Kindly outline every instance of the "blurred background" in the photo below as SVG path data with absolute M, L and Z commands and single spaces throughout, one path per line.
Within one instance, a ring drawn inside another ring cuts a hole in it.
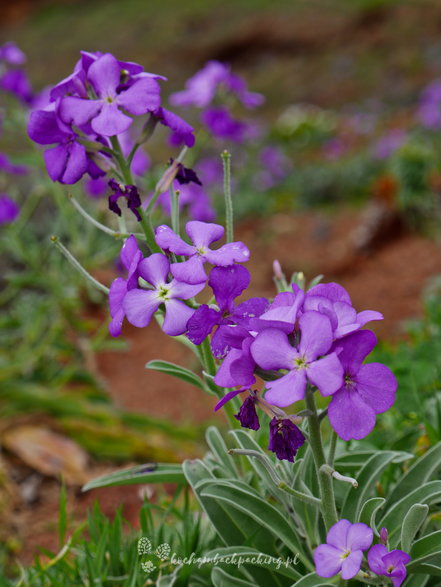
M 23 68 L 35 94 L 69 76 L 82 50 L 107 52 L 169 78 L 161 83 L 163 103 L 211 59 L 225 63 L 246 81 L 249 91 L 261 93 L 266 101 L 252 110 L 235 103 L 231 108 L 244 131 L 239 140 L 200 133 L 189 161 L 204 182 L 212 216 L 223 221 L 221 150 L 231 150 L 236 234 L 251 250 L 252 295 L 273 296 L 272 261 L 278 258 L 287 276 L 302 270 L 308 282 L 319 274 L 346 287 L 357 310 L 373 309 L 384 313 L 385 321 L 372 326 L 383 342 L 374 359 L 387 362 L 399 377 L 401 394 L 395 409 L 366 441 L 380 447 L 388 437 L 397 448 L 423 450 L 441 438 L 439 402 L 441 333 L 440 291 L 441 147 L 441 4 L 434 0 L 253 0 L 186 0 L 20 1 L 3 5 L 0 15 L 0 45 L 13 40 L 28 58 Z M 12 220 L 0 206 L 1 331 L 0 378 L 0 557 L 6 573 L 15 573 L 17 558 L 27 565 L 42 547 L 55 551 L 61 475 L 69 489 L 69 517 L 74 525 L 84 521 L 87 509 L 98 499 L 103 512 L 110 515 L 122 504 L 124 516 L 136 527 L 143 495 L 138 488 L 114 488 L 81 495 L 79 487 L 90 478 L 123 464 L 151 461 L 177 461 L 204 453 L 203 430 L 208 424 L 225 425 L 222 415 L 213 413 L 215 399 L 172 377 L 144 369 L 145 362 L 158 358 L 191 366 L 191 354 L 153 324 L 142 330 L 125 325 L 121 339 L 112 340 L 107 331 L 107 300 L 84 283 L 48 241 L 51 234 L 58 234 L 91 273 L 108 286 L 117 273 L 115 262 L 121 246 L 83 221 L 65 196 L 71 190 L 84 207 L 105 220 L 108 215 L 105 187 L 99 192 L 85 182 L 72 188 L 49 181 L 40 152 L 26 136 L 26 123 L 31 102 L 3 86 L 1 152 L 1 190 L 20 208 Z M 153 169 L 161 169 L 175 153 L 160 133 L 145 148 Z M 198 113 L 177 108 L 177 112 L 198 129 Z M 155 181 L 142 185 L 147 192 Z

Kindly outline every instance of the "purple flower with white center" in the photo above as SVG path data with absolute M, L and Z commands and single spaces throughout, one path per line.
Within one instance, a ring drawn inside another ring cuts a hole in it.
M 109 203 L 109 209 L 119 216 L 122 214 L 121 210 L 118 204 L 118 201 L 121 197 L 127 199 L 127 206 L 133 213 L 139 222 L 142 219 L 138 209 L 141 205 L 141 202 L 138 190 L 135 185 L 125 185 L 118 183 L 115 179 L 111 178 L 108 183 L 113 192 L 109 197 L 108 201 Z
M 366 310 L 358 313 L 352 306 L 352 302 L 349 295 L 343 287 L 336 283 L 329 283 L 325 284 L 319 284 L 311 288 L 306 294 L 303 306 L 304 311 L 312 310 L 316 310 L 326 315 L 330 319 L 333 330 L 334 338 L 340 338 L 354 331 L 358 330 L 368 322 L 383 319 L 383 315 L 379 312 Z
M 238 413 L 233 416 L 240 422 L 242 427 L 254 430 L 258 430 L 260 427 L 258 416 L 256 410 L 256 404 L 257 400 L 254 394 L 247 397 L 244 401 Z
M 233 118 L 226 107 L 220 106 L 222 107 L 211 107 L 204 111 L 201 116 L 201 121 L 214 136 L 221 139 L 227 139 L 239 143 L 243 142 L 246 136 L 247 127 L 246 123 L 240 121 Z
M 375 426 L 376 414 L 383 413 L 394 404 L 397 382 L 392 372 L 385 365 L 378 363 L 370 363 L 362 366 L 363 359 L 373 350 L 376 343 L 376 338 L 373 332 L 366 330 L 353 333 L 342 339 L 335 342 L 334 347 L 344 371 L 344 383 L 334 394 L 328 408 L 328 414 L 331 425 L 337 434 L 345 440 L 365 438 Z
M 6 194 L 0 194 L 0 225 L 12 223 L 16 219 L 19 214 L 20 210 L 19 206 Z
M 165 315 L 162 328 L 165 333 L 171 336 L 177 336 L 184 333 L 188 322 L 194 311 L 181 300 L 187 300 L 199 293 L 203 288 L 204 284 L 191 285 L 187 283 L 182 283 L 175 279 L 168 283 L 168 277 L 170 270 L 170 263 L 166 256 L 160 253 L 155 253 L 140 262 L 138 266 L 138 275 L 148 283 L 153 288 L 147 290 L 133 289 L 124 297 L 123 308 L 130 323 L 137 327 L 145 327 L 150 321 L 153 315 L 162 304 L 165 308 Z
M 58 111 L 59 116 L 66 124 L 80 126 L 90 122 L 92 128 L 97 134 L 105 136 L 114 136 L 126 131 L 132 123 L 132 118 L 123 112 L 135 115 L 142 115 L 157 110 L 160 105 L 160 86 L 154 78 L 149 76 L 140 78 L 126 89 L 120 90 L 121 65 L 112 54 L 104 54 L 96 59 L 90 66 L 87 72 L 87 77 L 97 96 L 97 99 L 86 99 L 76 96 L 67 96 L 61 99 Z
M 135 237 L 132 234 L 126 241 L 123 246 L 120 253 L 120 260 L 122 264 L 128 271 L 127 280 L 119 277 L 112 282 L 109 293 L 109 302 L 110 312 L 112 319 L 109 325 L 109 331 L 112 336 L 116 337 L 120 335 L 125 314 L 123 306 L 123 301 L 127 292 L 137 287 L 138 281 L 138 273 L 137 271 L 138 265 L 142 258 L 142 254 L 139 248 Z
M 49 145 L 57 143 L 57 146 L 45 151 L 44 157 L 48 173 L 52 180 L 67 184 L 75 184 L 88 170 L 88 160 L 85 147 L 77 141 L 78 136 L 59 121 L 54 111 L 35 111 L 31 113 L 28 126 L 28 133 L 30 138 L 37 143 L 41 145 Z
M 204 263 L 208 262 L 216 266 L 226 267 L 235 263 L 241 263 L 249 260 L 249 249 L 241 242 L 228 243 L 213 252 L 208 246 L 224 236 L 224 229 L 221 225 L 196 221 L 191 221 L 186 224 L 186 231 L 193 244 L 191 245 L 182 240 L 172 229 L 165 225 L 158 226 L 155 233 L 157 244 L 165 251 L 189 257 L 187 261 L 180 263 L 172 263 L 171 272 L 176 279 L 191 284 L 205 282 L 207 278 L 204 268 Z
M 187 337 L 195 344 L 200 344 L 212 331 L 214 327 L 218 327 L 211 341 L 211 346 L 214 356 L 222 359 L 231 347 L 230 342 L 231 336 L 240 337 L 240 343 L 248 334 L 249 323 L 252 318 L 259 315 L 268 305 L 266 298 L 253 298 L 236 306 L 234 301 L 248 286 L 250 282 L 250 275 L 248 270 L 239 264 L 227 267 L 216 267 L 212 269 L 208 282 L 213 291 L 219 310 L 211 309 L 205 303 L 197 309 L 187 325 Z M 230 332 L 233 327 L 234 332 Z
M 407 575 L 405 565 L 410 562 L 411 558 L 407 553 L 401 550 L 393 550 L 389 552 L 387 548 L 382 544 L 377 544 L 372 547 L 368 553 L 368 563 L 371 570 L 378 575 L 385 576 L 390 578 L 394 587 L 400 587 Z
M 331 527 L 327 535 L 326 544 L 322 544 L 317 547 L 314 552 L 314 559 L 317 575 L 327 578 L 332 577 L 340 572 L 342 579 L 347 580 L 351 579 L 356 576 L 361 567 L 363 552 L 371 546 L 373 539 L 373 530 L 363 523 L 351 524 L 347 519 L 342 519 Z
M 281 407 L 285 407 L 297 401 L 304 399 L 307 381 L 317 387 L 323 396 L 333 395 L 343 384 L 343 369 L 335 351 L 326 355 L 331 348 L 333 338 L 330 319 L 316 311 L 307 311 L 299 318 L 299 325 L 301 336 L 297 349 L 291 345 L 287 334 L 281 330 L 270 328 L 265 330 L 258 335 L 251 346 L 251 352 L 254 359 L 259 366 L 266 370 L 288 369 L 288 373 L 277 380 L 265 383 L 266 389 L 265 399 L 271 404 Z
M 273 418 L 270 422 L 270 436 L 268 450 L 274 452 L 279 460 L 286 460 L 293 462 L 298 449 L 304 444 L 305 438 L 301 431 L 290 419 L 286 418 L 285 419 Z

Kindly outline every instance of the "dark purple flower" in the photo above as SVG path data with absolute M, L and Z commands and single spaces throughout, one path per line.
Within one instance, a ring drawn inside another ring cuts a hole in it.
M 109 197 L 108 201 L 109 203 L 109 209 L 111 210 L 119 216 L 121 216 L 121 210 L 118 204 L 118 200 L 122 197 L 127 200 L 127 206 L 133 213 L 139 222 L 142 219 L 138 209 L 141 205 L 141 201 L 137 187 L 133 185 L 125 185 L 118 183 L 115 179 L 111 178 L 108 183 L 113 192 Z
M 204 263 L 208 262 L 216 266 L 224 267 L 238 263 L 249 261 L 249 250 L 243 243 L 239 242 L 228 243 L 214 251 L 209 248 L 210 244 L 222 238 L 225 229 L 220 225 L 195 221 L 191 221 L 186 224 L 186 231 L 193 244 L 191 245 L 182 240 L 172 229 L 165 225 L 159 226 L 156 230 L 156 241 L 164 251 L 190 257 L 187 261 L 180 263 L 173 263 L 171 269 L 173 276 L 180 281 L 192 284 L 205 282 L 207 278 L 204 268 Z
M 242 427 L 254 430 L 258 430 L 260 427 L 259 421 L 255 406 L 257 401 L 254 395 L 249 395 L 244 401 L 238 413 L 234 416 L 240 423 Z
M 331 527 L 327 535 L 327 543 L 319 545 L 314 552 L 314 560 L 316 567 L 316 573 L 321 577 L 329 578 L 341 572 L 342 579 L 347 580 L 351 579 L 356 576 L 360 569 L 364 551 L 368 549 L 372 543 L 373 537 L 373 530 L 363 523 L 351 524 L 347 519 L 342 519 Z
M 137 271 L 138 265 L 142 258 L 142 254 L 138 247 L 135 236 L 131 235 L 126 241 L 123 246 L 120 255 L 120 260 L 122 264 L 127 270 L 128 274 L 126 279 L 119 277 L 114 280 L 111 285 L 109 295 L 109 304 L 112 320 L 109 325 L 109 331 L 112 336 L 116 337 L 120 335 L 125 314 L 123 307 L 123 301 L 127 292 L 137 287 L 138 281 L 138 273 Z
M 178 162 L 178 171 L 175 178 L 181 186 L 190 183 L 194 183 L 202 187 L 202 183 L 193 169 L 184 167 L 184 165 Z M 173 164 L 173 159 L 171 159 L 170 163 Z
M 288 418 L 283 419 L 273 418 L 270 422 L 270 436 L 268 450 L 274 452 L 279 460 L 286 460 L 293 462 L 298 449 L 304 444 L 305 438 L 300 429 Z
M 141 115 L 158 109 L 160 105 L 160 88 L 154 77 L 141 77 L 126 89 L 120 90 L 121 72 L 121 65 L 112 54 L 104 54 L 93 61 L 87 72 L 87 78 L 97 95 L 97 99 L 89 99 L 77 96 L 66 96 L 61 99 L 58 111 L 60 117 L 66 124 L 80 126 L 90 122 L 92 128 L 97 134 L 105 136 L 114 136 L 126 131 L 132 123 L 132 118 L 124 113 L 125 111 L 133 115 Z
M 287 334 L 279 329 L 271 328 L 262 331 L 256 338 L 251 347 L 251 352 L 254 359 L 259 366 L 266 370 L 287 369 L 288 373 L 279 379 L 265 383 L 266 391 L 265 399 L 271 404 L 281 407 L 285 407 L 297 401 L 304 399 L 307 381 L 316 386 L 324 397 L 334 394 L 341 386 L 343 381 L 343 369 L 335 351 L 325 355 L 330 351 L 333 339 L 330 319 L 316 311 L 307 311 L 299 318 L 299 326 L 301 334 L 300 341 L 296 348 L 291 345 Z
M 376 338 L 373 332 L 365 330 L 355 332 L 336 342 L 333 347 L 337 354 L 344 371 L 344 383 L 334 394 L 328 408 L 328 414 L 331 425 L 337 434 L 344 440 L 365 438 L 375 426 L 376 414 L 383 413 L 394 404 L 397 382 L 392 372 L 385 365 L 378 363 L 373 363 L 362 365 L 363 360 L 372 350 L 376 343 Z
M 31 113 L 28 126 L 28 131 L 29 137 L 37 143 L 43 145 L 58 144 L 54 147 L 45 151 L 44 156 L 48 174 L 53 181 L 60 181 L 61 183 L 70 184 L 76 183 L 88 170 L 88 160 L 85 147 L 77 141 L 77 135 L 61 124 L 60 124 L 54 111 L 35 111 Z
M 222 107 L 210 107 L 201 114 L 201 121 L 214 136 L 221 139 L 227 139 L 239 143 L 243 142 L 246 136 L 247 126 L 244 122 L 234 119 L 226 107 L 220 106 Z
M 410 562 L 411 558 L 407 553 L 401 550 L 393 550 L 389 552 L 387 548 L 382 544 L 377 544 L 372 547 L 368 553 L 368 563 L 371 570 L 378 575 L 385 576 L 390 578 L 394 587 L 400 587 L 406 577 L 407 572 L 406 571 L 405 565 Z
M 12 223 L 16 219 L 19 214 L 20 210 L 19 206 L 6 194 L 0 194 L 0 225 Z
M 153 315 L 163 303 L 165 310 L 165 315 L 162 328 L 165 333 L 171 336 L 175 336 L 185 333 L 188 320 L 195 311 L 180 300 L 186 300 L 194 296 L 202 290 L 205 284 L 191 285 L 187 283 L 182 283 L 175 279 L 169 282 L 168 277 L 170 269 L 170 264 L 166 256 L 160 253 L 155 253 L 140 262 L 138 266 L 138 275 L 153 287 L 147 290 L 137 288 L 128 292 L 123 301 L 123 308 L 130 323 L 137 327 L 144 327 L 149 323 Z

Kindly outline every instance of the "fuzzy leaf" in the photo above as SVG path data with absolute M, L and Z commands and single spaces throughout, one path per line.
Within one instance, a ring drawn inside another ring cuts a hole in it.
M 408 571 L 424 573 L 428 571 L 422 570 L 423 563 L 425 565 L 429 564 L 439 568 L 441 561 L 441 530 L 438 530 L 415 541 L 409 553 L 412 559 L 406 566 Z
M 392 451 L 382 451 L 372 455 L 357 474 L 358 488 L 355 489 L 349 486 L 343 506 L 341 517 L 350 520 L 356 520 L 363 504 L 370 494 L 375 492 L 376 483 L 378 482 L 383 471 L 387 468 L 390 463 L 394 461 L 399 453 Z
M 168 374 L 185 381 L 205 391 L 205 387 L 201 379 L 194 373 L 191 370 L 167 361 L 157 360 L 153 360 L 148 362 L 145 366 L 145 368 L 157 371 Z
M 388 528 L 389 540 L 392 547 L 395 548 L 399 541 L 400 537 L 400 532 L 404 517 L 411 507 L 413 505 L 417 503 L 427 503 L 428 505 L 441 502 L 441 481 L 431 481 L 422 486 L 417 488 L 408 495 L 404 497 L 387 510 L 385 514 L 379 522 L 378 526 Z
M 207 429 L 205 437 L 208 445 L 210 449 L 217 459 L 231 475 L 236 478 L 238 477 L 238 471 L 232 456 L 228 454 L 228 449 L 219 431 L 216 427 L 212 426 Z
M 249 582 L 243 579 L 240 579 L 231 575 L 224 570 L 216 566 L 212 571 L 211 576 L 212 584 L 216 587 L 224 587 L 227 585 L 233 587 L 254 587 L 255 583 Z
M 323 587 L 321 586 L 328 587 L 332 587 L 333 584 L 329 583 L 326 578 L 322 578 L 314 573 L 310 573 L 299 580 L 295 583 L 293 587 Z
M 394 490 L 391 493 L 388 499 L 388 506 L 395 503 L 415 489 L 421 487 L 441 466 L 441 442 L 430 448 L 425 455 L 414 462 L 400 479 Z
M 186 480 L 181 465 L 175 464 L 160 464 L 153 463 L 149 464 L 141 465 L 118 471 L 97 478 L 84 485 L 82 491 L 104 487 L 123 485 L 155 483 L 176 483 L 185 484 Z
M 384 506 L 386 499 L 379 497 L 375 497 L 366 501 L 363 505 L 360 511 L 358 518 L 358 522 L 364 523 L 370 527 L 375 530 L 376 529 L 375 520 L 376 514 L 379 509 Z
M 407 513 L 404 519 L 401 531 L 401 549 L 408 553 L 416 535 L 427 516 L 430 507 L 426 504 L 419 504 L 419 503 L 412 506 Z

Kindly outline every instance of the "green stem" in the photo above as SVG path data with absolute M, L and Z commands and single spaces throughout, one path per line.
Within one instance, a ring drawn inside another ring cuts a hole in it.
M 226 242 L 228 243 L 233 242 L 234 238 L 233 233 L 233 207 L 231 189 L 231 154 L 225 150 L 221 155 L 223 161 L 224 183 L 224 196 L 225 200 L 226 222 Z
M 285 482 L 281 481 L 278 485 L 278 489 L 279 488 L 293 496 L 303 502 L 316 506 L 321 504 L 321 500 L 313 496 L 308 495 L 304 493 L 294 489 Z
M 327 464 L 331 467 L 333 467 L 334 462 L 335 458 L 335 454 L 337 441 L 337 435 L 334 430 L 332 432 L 331 441 L 328 454 L 327 460 Z
M 171 218 L 172 228 L 174 232 L 178 235 L 180 234 L 180 230 L 179 207 L 179 192 L 174 189 L 172 185 L 170 185 L 170 190 L 171 212 Z
M 105 294 L 108 295 L 110 290 L 90 275 L 86 270 L 79 262 L 61 242 L 57 236 L 52 236 L 51 240 L 53 243 L 78 272 L 82 274 L 91 284 Z
M 335 502 L 332 477 L 320 468 L 326 464 L 326 460 L 323 447 L 319 421 L 316 408 L 315 400 L 312 389 L 308 388 L 306 395 L 306 407 L 310 410 L 311 414 L 308 418 L 309 430 L 309 440 L 313 455 L 320 487 L 321 503 L 321 509 L 327 531 L 338 521 L 338 517 Z

